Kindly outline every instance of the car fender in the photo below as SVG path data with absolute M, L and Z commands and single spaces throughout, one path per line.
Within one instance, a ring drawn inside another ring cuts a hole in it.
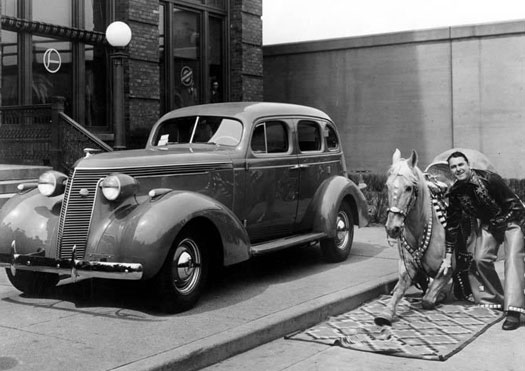
M 249 239 L 246 231 L 237 217 L 226 206 L 207 196 L 195 192 L 185 191 L 173 191 L 159 197 L 153 198 L 134 206 L 130 206 L 115 212 L 108 223 L 104 223 L 105 229 L 99 238 L 95 238 L 92 243 L 97 245 L 90 248 L 98 255 L 111 255 L 112 260 L 139 263 L 143 264 L 144 278 L 151 278 L 159 271 L 175 239 L 184 226 L 196 218 L 203 217 L 212 222 L 219 232 L 224 253 L 223 260 L 223 265 L 229 265 L 249 259 Z M 203 234 L 208 233 L 204 229 Z
M 306 214 L 304 223 L 311 225 L 313 232 L 322 232 L 327 233 L 328 237 L 334 237 L 336 229 L 335 226 L 337 213 L 343 200 L 347 200 L 351 207 L 353 213 L 354 223 L 360 227 L 367 226 L 369 218 L 367 200 L 361 191 L 355 183 L 346 177 L 342 176 L 335 176 L 325 180 L 320 186 L 316 192 L 310 204 L 308 212 Z
M 63 195 L 52 197 L 43 196 L 36 188 L 32 190 L 23 192 L 13 195 L 0 209 L 0 254 L 7 254 L 11 252 L 11 244 L 14 239 L 16 242 L 16 252 L 22 254 L 27 254 L 42 250 L 53 251 L 57 249 L 48 249 L 52 246 L 55 246 L 58 227 L 58 223 L 63 197 Z

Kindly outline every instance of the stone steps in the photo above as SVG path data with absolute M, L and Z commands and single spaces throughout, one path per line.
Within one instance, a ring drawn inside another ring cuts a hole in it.
M 0 164 L 0 208 L 11 197 L 18 192 L 17 187 L 19 183 L 37 182 L 39 176 L 44 172 L 53 168 L 45 166 L 20 165 Z

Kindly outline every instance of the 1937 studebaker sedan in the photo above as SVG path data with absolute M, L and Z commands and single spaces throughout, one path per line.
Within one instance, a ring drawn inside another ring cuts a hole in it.
M 255 255 L 318 241 L 327 261 L 337 262 L 345 260 L 349 254 L 353 240 L 354 225 L 366 226 L 368 215 L 366 200 L 356 185 L 348 178 L 342 146 L 336 126 L 325 113 L 310 107 L 276 103 L 225 103 L 189 107 L 173 111 L 163 116 L 153 127 L 145 149 L 93 154 L 88 151 L 85 157 L 77 161 L 70 176 L 53 170 L 42 174 L 37 184 L 25 184 L 0 210 L 0 259 L 12 284 L 23 292 L 34 292 L 43 288 L 95 277 L 129 280 L 149 280 L 167 312 L 187 310 L 196 304 L 212 268 L 231 265 L 246 260 Z

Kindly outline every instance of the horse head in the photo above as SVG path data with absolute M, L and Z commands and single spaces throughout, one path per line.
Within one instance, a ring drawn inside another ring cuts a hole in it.
M 399 238 L 405 226 L 405 220 L 414 207 L 418 195 L 420 176 L 421 171 L 417 167 L 418 156 L 414 149 L 409 159 L 402 159 L 399 149 L 396 149 L 392 158 L 392 164 L 388 172 L 388 176 L 386 184 L 388 191 L 388 213 L 385 228 L 388 236 L 395 239 Z

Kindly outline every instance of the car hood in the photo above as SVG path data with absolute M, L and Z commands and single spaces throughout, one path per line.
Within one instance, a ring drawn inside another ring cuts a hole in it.
M 186 165 L 197 164 L 210 164 L 215 163 L 219 164 L 232 163 L 231 157 L 233 149 L 204 144 L 202 145 L 161 147 L 150 149 L 130 150 L 101 153 L 82 158 L 77 163 L 75 168 L 80 169 L 117 169 L 160 166 Z

